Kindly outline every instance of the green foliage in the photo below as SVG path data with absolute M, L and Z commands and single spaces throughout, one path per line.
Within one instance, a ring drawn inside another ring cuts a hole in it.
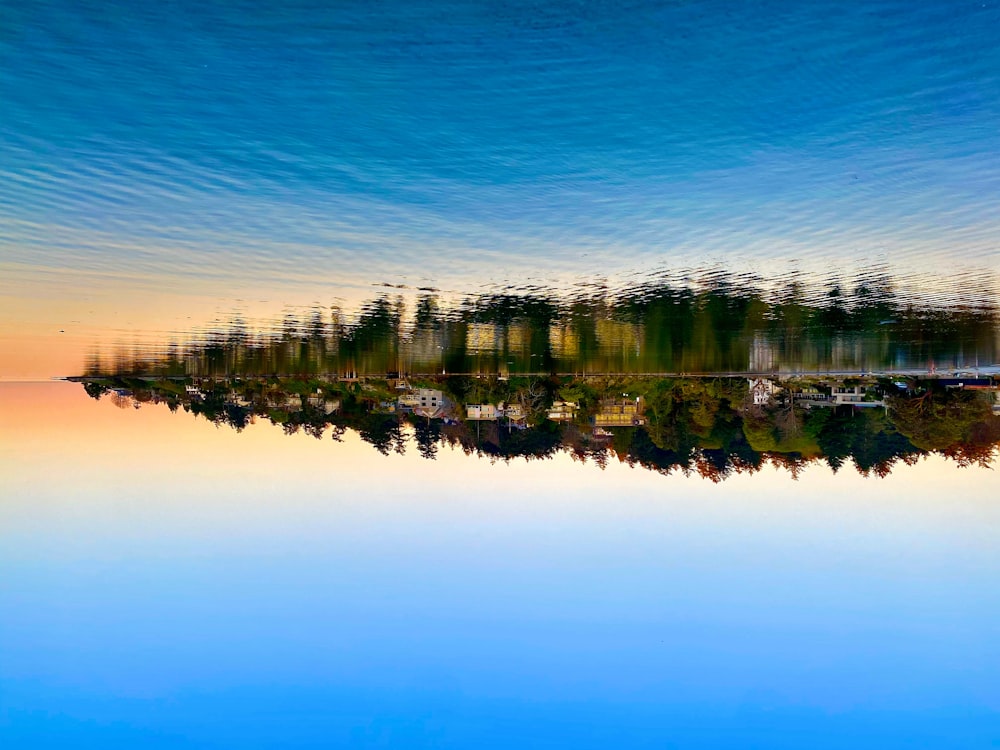
M 109 386 L 103 383 L 91 381 L 84 383 L 84 389 L 88 396 L 96 400 L 100 400 L 101 397 L 110 390 Z
M 133 394 L 120 403 L 159 401 L 239 430 L 245 427 L 254 413 L 263 414 L 289 434 L 302 431 L 319 438 L 332 426 L 334 439 L 350 428 L 382 453 L 405 451 L 404 422 L 412 423 L 418 451 L 426 458 L 434 458 L 441 440 L 459 441 L 468 450 L 499 457 L 545 457 L 564 447 L 577 456 L 606 461 L 608 440 L 592 434 L 586 420 L 602 399 L 642 393 L 645 427 L 611 428 L 611 448 L 621 459 L 660 471 L 693 470 L 717 482 L 733 471 L 756 471 L 765 460 L 786 465 L 793 473 L 808 461 L 822 457 L 835 471 L 851 460 L 861 474 L 885 475 L 897 461 L 909 461 L 932 450 L 963 464 L 990 464 L 1000 440 L 1000 420 L 992 416 L 989 394 L 932 387 L 915 395 L 893 393 L 889 398 L 890 409 L 823 408 L 803 409 L 782 398 L 767 408 L 748 407 L 746 379 L 608 377 L 588 380 L 536 376 L 503 380 L 455 375 L 426 380 L 426 387 L 438 387 L 456 402 L 518 403 L 528 407 L 528 429 L 518 431 L 503 423 L 447 426 L 440 421 L 378 413 L 378 405 L 397 396 L 385 380 L 374 378 L 362 383 L 334 383 L 310 377 L 221 379 L 198 383 L 204 397 L 186 394 L 182 380 L 127 377 L 80 379 L 87 394 L 96 399 L 113 388 Z M 545 408 L 554 398 L 581 403 L 576 425 L 558 424 L 545 419 Z M 318 389 L 324 397 L 338 396 L 342 406 L 333 415 L 307 401 Z M 299 405 L 284 406 L 289 396 L 296 397 Z
M 897 429 L 918 448 L 929 451 L 945 450 L 951 446 L 969 439 L 977 424 L 993 419 L 988 398 L 984 394 L 960 390 L 939 390 L 933 389 L 917 396 L 909 397 L 900 395 L 891 397 L 889 402 Z

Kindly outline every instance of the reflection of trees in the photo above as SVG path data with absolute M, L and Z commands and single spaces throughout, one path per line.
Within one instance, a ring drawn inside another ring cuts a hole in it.
M 998 360 L 996 295 L 988 289 L 977 291 L 982 300 L 956 308 L 911 305 L 897 294 L 887 270 L 873 268 L 854 280 L 843 278 L 812 285 L 794 272 L 786 284 L 770 291 L 763 282 L 714 275 L 694 282 L 664 281 L 642 284 L 617 294 L 603 287 L 566 299 L 538 290 L 522 293 L 505 292 L 469 297 L 449 308 L 436 294 L 420 294 L 409 317 L 402 299 L 383 294 L 363 304 L 354 317 L 332 307 L 292 313 L 254 333 L 242 318 L 218 326 L 182 348 L 175 344 L 142 348 L 142 359 L 122 347 L 117 357 L 88 356 L 87 373 L 226 376 L 249 375 L 384 374 L 388 372 L 458 373 L 537 372 L 588 373 L 685 373 L 742 372 L 751 367 L 785 370 L 858 370 L 899 366 Z

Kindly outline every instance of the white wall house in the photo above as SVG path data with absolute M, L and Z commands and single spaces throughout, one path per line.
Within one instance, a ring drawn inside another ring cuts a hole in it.
M 442 391 L 434 389 L 419 389 L 417 393 L 419 400 L 419 406 L 426 408 L 435 408 L 443 405 L 443 395 Z
M 466 406 L 467 412 L 467 419 L 472 420 L 495 420 L 497 417 L 497 407 L 492 404 L 470 404 Z
M 774 396 L 780 389 L 774 382 L 766 378 L 748 378 L 749 389 L 755 406 L 764 406 L 770 403 Z
M 547 413 L 548 420 L 557 421 L 569 421 L 573 420 L 578 409 L 578 404 L 575 402 L 555 401 Z

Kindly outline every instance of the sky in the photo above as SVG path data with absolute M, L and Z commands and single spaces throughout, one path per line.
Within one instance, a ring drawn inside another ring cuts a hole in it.
M 182 746 L 531 747 L 838 747 L 991 746 L 1000 735 L 996 624 L 999 619 L 996 472 L 929 458 L 877 480 L 813 465 L 798 480 L 771 468 L 715 485 L 696 476 L 665 476 L 613 462 L 604 470 L 568 459 L 494 464 L 443 448 L 436 461 L 379 453 L 349 434 L 342 445 L 258 423 L 240 433 L 157 406 L 122 410 L 86 397 L 78 384 L 0 384 L 0 678 L 0 734 L 5 748 Z
M 237 308 L 253 315 L 278 315 L 284 305 L 357 303 L 382 281 L 470 292 L 489 284 L 565 284 L 718 263 L 728 269 L 780 276 L 791 266 L 820 274 L 881 264 L 890 266 L 902 284 L 958 295 L 971 277 L 995 292 L 1000 183 L 990 157 L 1000 151 L 1000 9 L 996 2 L 943 3 L 528 3 L 202 4 L 2 2 L 0 102 L 0 375 L 8 379 L 71 374 L 95 341 L 182 332 Z

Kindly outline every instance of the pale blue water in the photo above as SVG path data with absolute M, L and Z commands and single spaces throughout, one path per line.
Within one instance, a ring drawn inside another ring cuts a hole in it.
M 458 276 L 472 284 L 568 270 L 585 277 L 669 265 L 679 259 L 746 260 L 776 274 L 775 260 L 814 260 L 820 267 L 888 262 L 903 279 L 911 273 L 993 267 L 1000 180 L 991 157 L 1000 151 L 1000 10 L 995 3 L 767 3 L 741 8 L 728 4 L 377 3 L 331 9 L 320 4 L 261 4 L 6 2 L 0 49 L 2 256 L 27 275 L 36 266 L 218 278 L 221 292 L 265 273 L 279 286 L 297 275 L 321 275 L 336 286 L 339 272 L 362 269 L 369 282 L 402 275 L 416 280 Z

